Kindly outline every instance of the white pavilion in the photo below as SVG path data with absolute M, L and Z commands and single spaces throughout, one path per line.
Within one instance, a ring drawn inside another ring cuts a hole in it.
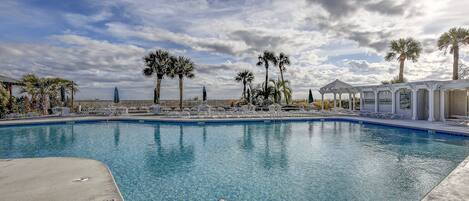
M 469 118 L 469 80 L 431 81 L 410 82 L 404 83 L 361 86 L 353 86 L 339 80 L 335 80 L 318 90 L 322 96 L 324 102 L 324 94 L 333 94 L 334 98 L 334 110 L 337 106 L 337 95 L 338 97 L 338 107 L 342 109 L 342 94 L 349 94 L 349 104 L 348 109 L 353 110 L 358 109 L 354 107 L 357 95 L 359 95 L 360 106 L 359 110 L 368 112 L 400 114 L 405 118 L 415 120 L 444 121 L 449 118 Z M 324 111 L 324 103 L 322 109 Z

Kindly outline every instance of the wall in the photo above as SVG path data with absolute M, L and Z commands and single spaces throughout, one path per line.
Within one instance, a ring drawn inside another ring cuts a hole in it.
M 453 115 L 466 116 L 467 114 L 467 90 L 453 90 L 449 92 L 450 101 L 449 110 L 449 116 Z
M 391 113 L 392 111 L 392 101 L 391 92 L 389 91 L 380 91 L 378 96 L 379 100 L 378 107 L 379 108 L 378 111 L 380 112 L 387 113 Z

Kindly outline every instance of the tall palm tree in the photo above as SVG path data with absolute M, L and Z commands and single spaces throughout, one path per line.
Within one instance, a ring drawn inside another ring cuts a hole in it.
M 183 99 L 183 79 L 186 77 L 191 79 L 195 76 L 194 73 L 194 69 L 195 65 L 193 61 L 189 58 L 180 56 L 178 57 L 170 57 L 171 63 L 170 61 L 170 66 L 168 69 L 168 76 L 172 78 L 178 77 L 179 81 L 179 105 L 181 111 L 183 107 L 182 103 Z
M 242 82 L 243 86 L 243 98 L 246 99 L 247 99 L 246 92 L 246 85 L 254 80 L 254 75 L 251 71 L 247 70 L 243 70 L 245 71 L 238 72 L 238 73 L 235 77 L 235 81 L 240 82 Z
M 450 48 L 450 54 L 453 54 L 453 77 L 452 75 L 453 80 L 457 80 L 459 78 L 458 73 L 459 61 L 459 47 L 462 45 L 468 45 L 469 43 L 469 29 L 461 28 L 452 28 L 447 32 L 443 33 L 439 38 L 437 44 L 439 49 L 442 50 L 444 49 L 446 54 L 447 49 Z
M 396 58 L 397 58 L 397 60 L 400 64 L 398 80 L 400 82 L 404 82 L 404 64 L 406 60 L 412 60 L 410 61 L 416 62 L 419 57 L 422 50 L 422 48 L 421 43 L 416 40 L 412 38 L 402 38 L 400 39 L 391 41 L 389 46 L 390 50 L 385 57 L 385 61 L 390 61 Z
M 143 70 L 143 74 L 148 77 L 150 77 L 156 75 L 156 82 L 155 91 L 154 104 L 159 104 L 160 102 L 160 97 L 161 81 L 166 73 L 167 75 L 167 70 L 170 63 L 170 53 L 164 50 L 159 49 L 154 52 L 151 52 L 142 59 L 144 59 L 145 67 Z
M 274 53 L 270 51 L 264 51 L 263 54 L 259 55 L 258 58 L 258 63 L 255 65 L 260 66 L 264 66 L 266 70 L 265 82 L 264 91 L 268 91 L 268 72 L 269 64 L 273 64 L 275 67 L 277 64 L 277 59 Z M 264 99 L 268 99 L 267 92 L 264 97 Z
M 289 65 L 290 65 L 290 61 L 289 56 L 281 52 L 277 58 L 278 64 L 279 69 L 282 83 L 285 83 L 284 76 L 283 77 L 283 72 L 286 71 L 286 66 Z M 284 97 L 287 105 L 288 104 L 290 103 L 290 98 L 287 98 L 286 93 L 287 95 L 286 89 L 284 86 L 283 91 Z

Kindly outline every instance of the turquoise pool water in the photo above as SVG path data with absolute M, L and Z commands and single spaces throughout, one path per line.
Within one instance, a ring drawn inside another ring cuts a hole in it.
M 0 158 L 11 158 L 57 156 L 85 157 L 102 161 L 109 166 L 125 199 L 130 201 L 151 200 L 217 200 L 222 197 L 229 201 L 236 200 L 418 200 L 436 185 L 469 154 L 469 138 L 439 134 L 429 134 L 423 131 L 347 122 L 325 121 L 304 122 L 208 124 L 204 125 L 190 124 L 112 122 L 46 125 L 11 127 L 0 127 Z

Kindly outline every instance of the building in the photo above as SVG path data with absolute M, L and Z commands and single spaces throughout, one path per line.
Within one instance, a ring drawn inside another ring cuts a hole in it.
M 339 80 L 335 81 L 323 87 L 319 91 L 322 96 L 322 100 L 324 100 L 324 94 L 329 93 L 334 94 L 334 107 L 336 107 L 336 97 L 338 94 L 339 100 L 339 108 L 341 103 L 342 94 L 348 94 L 350 102 L 355 103 L 357 94 L 359 96 L 360 106 L 360 111 L 399 114 L 406 118 L 416 120 L 441 121 L 451 118 L 469 118 L 469 80 L 431 81 L 410 82 L 404 83 L 361 86 L 352 86 Z M 356 110 L 352 105 L 349 110 Z

